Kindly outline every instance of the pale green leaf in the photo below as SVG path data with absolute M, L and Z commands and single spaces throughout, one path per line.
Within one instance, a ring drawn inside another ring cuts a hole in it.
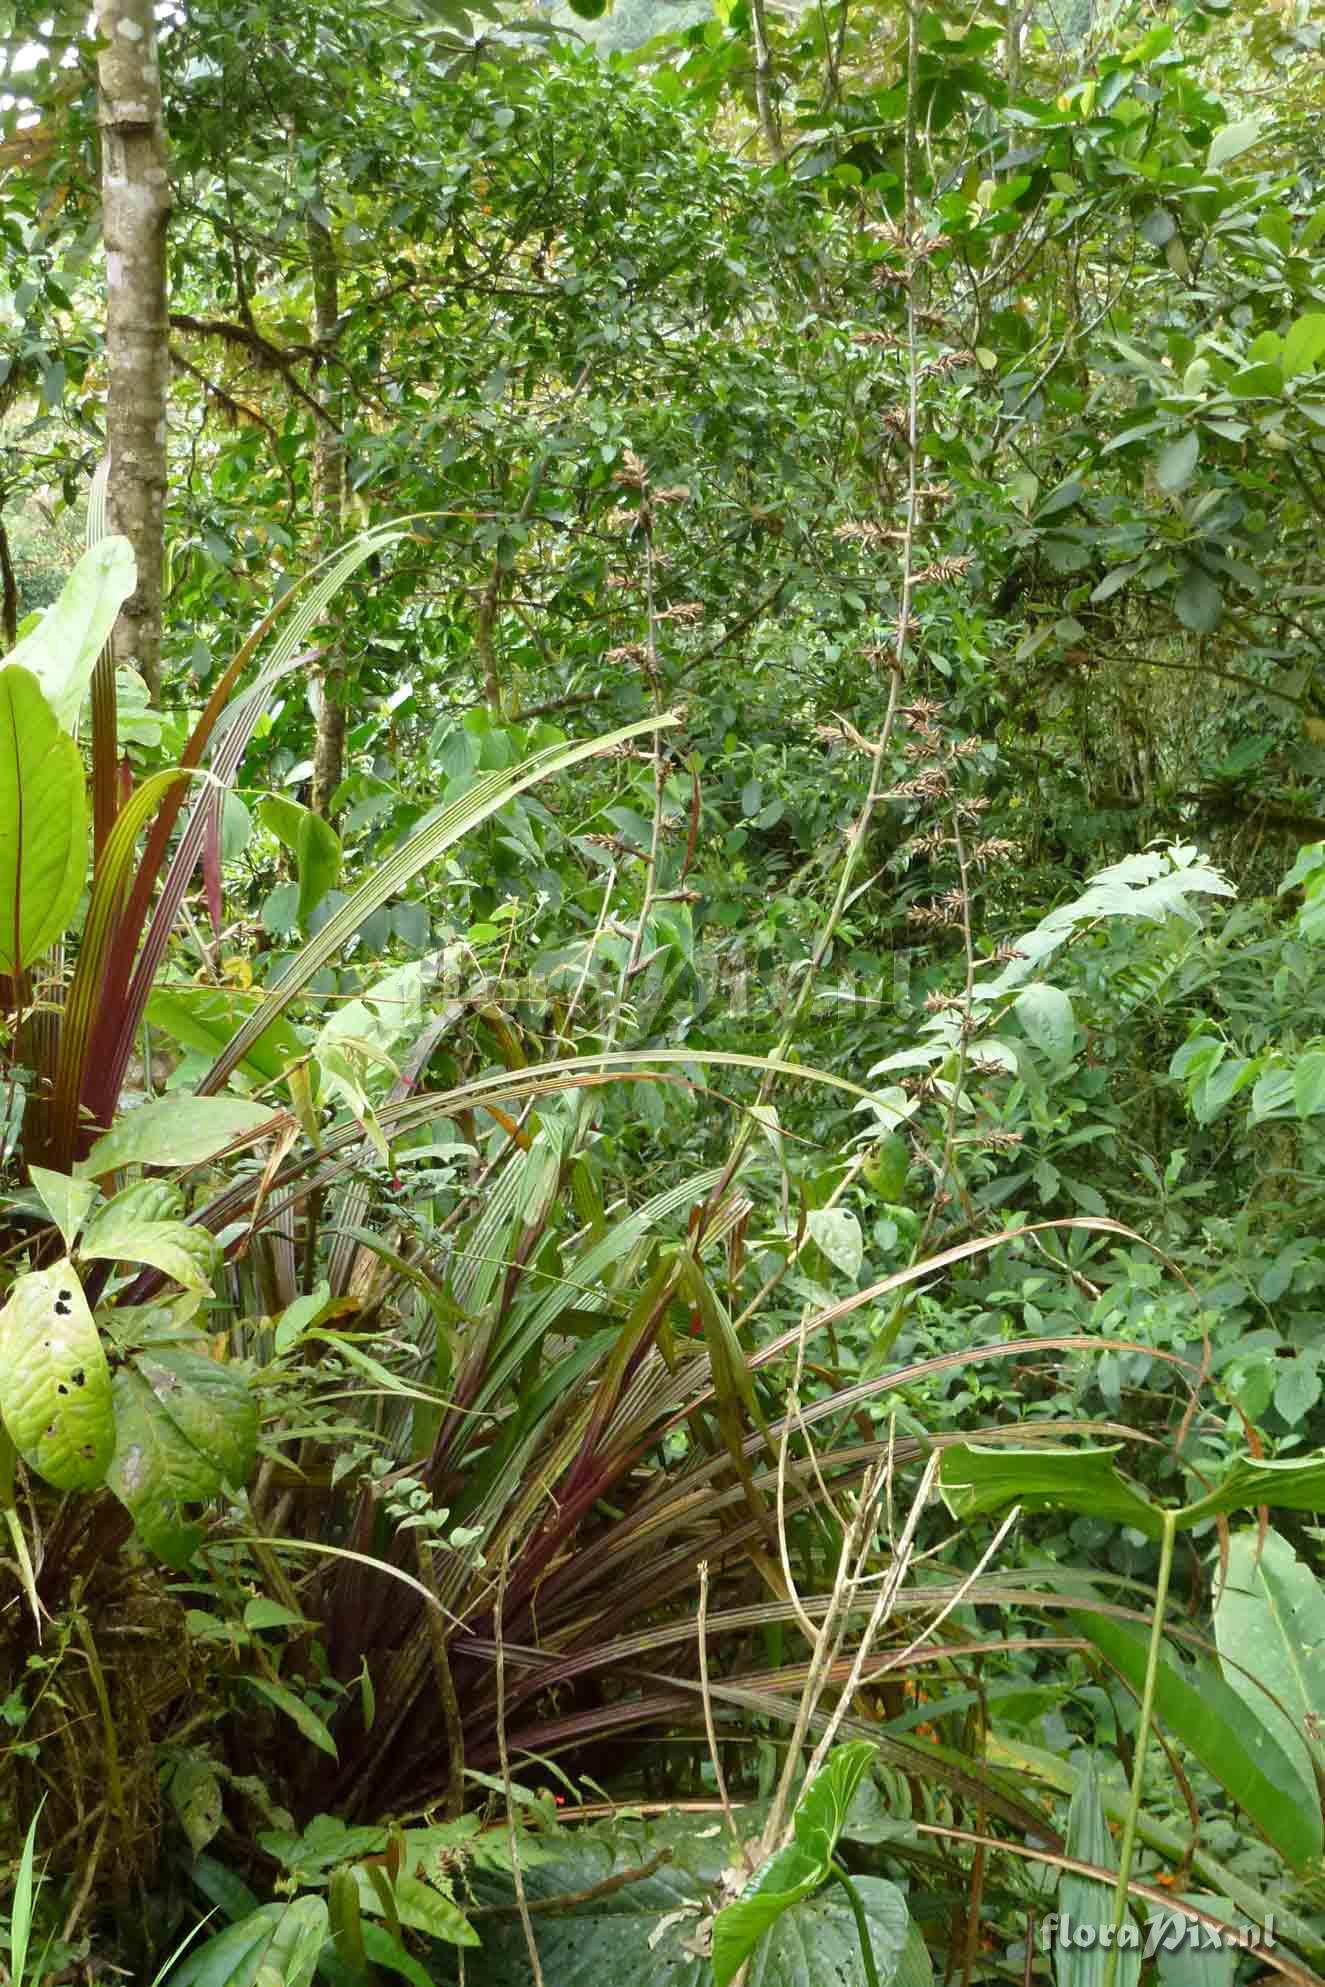
M 0 1318 L 0 1411 L 15 1447 L 32 1468 L 56 1489 L 92 1489 L 105 1479 L 115 1440 L 110 1375 L 100 1336 L 76 1273 L 67 1258 L 46 1269 L 30 1272 L 16 1280 Z
M 84 1177 L 96 1178 L 130 1165 L 185 1167 L 203 1163 L 231 1144 L 272 1122 L 271 1108 L 232 1096 L 198 1097 L 180 1093 L 144 1104 L 123 1116 L 97 1142 L 77 1170 Z
M 98 656 L 108 640 L 120 608 L 136 586 L 136 569 L 132 546 L 126 537 L 114 535 L 102 538 L 82 555 L 59 595 L 38 624 L 12 651 L 7 661 L 31 673 L 39 685 L 61 731 L 73 734 Z
M 61 729 L 34 676 L 10 662 L 0 672 L 0 973 L 13 977 L 37 960 L 65 930 L 82 890 L 87 866 L 86 812 L 83 767 L 77 745 Z

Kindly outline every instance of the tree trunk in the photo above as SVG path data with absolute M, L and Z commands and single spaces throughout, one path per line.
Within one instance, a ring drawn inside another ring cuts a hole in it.
M 333 795 L 343 779 L 346 724 L 346 688 L 344 659 L 333 652 L 322 672 L 310 801 L 314 812 L 328 817 Z M 339 541 L 343 531 L 346 471 L 344 445 L 336 418 L 338 397 L 333 387 L 321 396 L 329 418 L 316 424 L 313 460 L 313 506 L 318 528 L 319 551 L 325 556 Z M 338 269 L 334 239 L 325 223 L 310 211 L 305 224 L 314 300 L 316 342 L 330 347 L 336 338 L 339 320 Z
M 764 0 L 752 0 L 751 9 L 755 58 L 754 69 L 754 90 L 760 131 L 773 164 L 781 163 L 783 155 L 781 137 L 771 92 L 772 62 Z
M 102 45 L 98 60 L 101 105 L 103 226 L 107 265 L 108 443 L 110 466 L 107 499 L 110 526 L 131 540 L 137 564 L 137 588 L 121 610 L 110 643 L 114 662 L 138 669 L 156 702 L 160 693 L 164 516 L 167 482 L 166 435 L 169 371 L 165 234 L 171 205 L 153 0 L 96 0 L 96 26 Z

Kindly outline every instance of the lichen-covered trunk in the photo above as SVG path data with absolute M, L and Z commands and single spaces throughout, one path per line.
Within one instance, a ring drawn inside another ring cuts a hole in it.
M 113 661 L 138 669 L 156 700 L 160 690 L 167 408 L 169 381 L 166 250 L 170 197 L 153 0 L 96 0 L 102 153 L 103 226 L 107 269 L 108 441 L 108 522 L 131 541 L 137 562 L 137 587 L 120 614 L 112 638 Z
M 330 815 L 332 799 L 343 778 L 346 723 L 346 691 L 344 661 L 328 635 L 328 657 L 321 677 L 310 801 L 313 810 L 324 817 Z M 333 384 L 320 397 L 326 414 L 317 424 L 313 458 L 313 507 L 318 526 L 319 550 L 325 555 L 339 542 L 343 527 L 345 491 L 345 452 L 336 417 L 339 398 Z M 319 346 L 330 348 L 337 335 L 339 319 L 338 270 L 334 238 L 325 224 L 310 212 L 306 225 L 315 314 L 314 333 Z

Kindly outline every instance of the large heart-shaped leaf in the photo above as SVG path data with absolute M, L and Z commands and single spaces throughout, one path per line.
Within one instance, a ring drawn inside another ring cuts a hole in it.
M 186 1349 L 164 1346 L 138 1356 L 117 1373 L 113 1385 L 117 1443 L 106 1481 L 130 1512 L 142 1541 L 172 1566 L 185 1566 L 201 1538 L 197 1507 L 219 1494 L 225 1485 L 239 1485 L 247 1478 L 256 1449 L 258 1412 L 245 1376 L 233 1368 Z
M 104 1480 L 115 1443 L 111 1380 L 99 1333 L 73 1266 L 65 1259 L 48 1269 L 28 1273 L 16 1280 L 0 1318 L 0 1411 L 13 1443 L 26 1462 L 54 1487 L 67 1490 L 93 1488 Z
M 771 1857 L 737 1899 L 718 1912 L 713 1927 L 712 1954 L 714 1987 L 727 1987 L 748 1958 L 785 1915 L 811 1898 L 831 1879 L 833 1857 L 853 1798 L 877 1750 L 873 1744 L 859 1741 L 837 1748 L 814 1780 L 802 1793 L 793 1817 L 793 1840 Z M 856 1924 L 846 1905 L 853 1932 Z M 905 1909 L 903 1905 L 903 1942 L 905 1937 Z
M 954 1517 L 961 1519 L 1003 1511 L 1017 1504 L 1027 1510 L 1062 1509 L 1113 1520 L 1158 1538 L 1163 1525 L 1159 1510 L 1112 1466 L 1120 1445 L 1097 1448 L 996 1447 L 957 1443 L 943 1449 L 939 1478 L 941 1493 Z
M 13 977 L 39 958 L 62 933 L 78 900 L 86 872 L 87 847 L 84 775 L 78 747 L 61 729 L 33 674 L 11 663 L 0 670 L 0 973 Z
M 782 1916 L 753 1957 L 747 1978 L 750 1987 L 862 1987 L 865 1979 L 860 1939 L 854 1916 L 839 1886 L 833 1885 L 800 1902 Z M 904 1896 L 894 1884 L 880 1878 L 856 1877 L 853 1883 L 862 1903 L 880 1987 L 926 1987 L 931 1971 L 923 1941 L 910 1923 Z

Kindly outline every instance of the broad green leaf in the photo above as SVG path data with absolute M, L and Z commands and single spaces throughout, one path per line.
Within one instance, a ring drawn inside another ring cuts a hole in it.
M 30 1182 L 62 1238 L 67 1252 L 72 1251 L 75 1239 L 97 1195 L 94 1183 L 78 1179 L 32 1164 L 28 1169 Z
M 1325 1051 L 1309 1051 L 1298 1058 L 1293 1069 L 1293 1096 L 1296 1113 L 1299 1118 L 1307 1118 L 1325 1112 Z
M 228 1927 L 191 1954 L 169 1976 L 165 1987 L 261 1987 L 265 1987 L 264 1975 L 281 1983 L 281 1987 L 307 1987 L 330 1932 L 326 1903 L 320 1895 L 305 1895 L 286 1903 L 276 1902 L 262 1906 L 238 1923 Z
M 1093 1758 L 1089 1758 L 1070 1803 L 1064 1850 L 1068 1856 L 1114 1872 L 1118 1867 L 1117 1854 L 1103 1810 Z M 1071 1871 L 1059 1877 L 1057 1902 L 1058 1912 L 1076 1926 L 1090 1927 L 1101 1933 L 1113 1925 L 1115 1893 L 1113 1886 Z M 1053 1964 L 1057 1987 L 1102 1987 L 1109 1957 L 1103 1938 L 1088 1947 L 1058 1943 L 1053 1949 Z M 1140 1952 L 1138 1948 L 1120 1947 L 1116 1968 L 1117 1987 L 1135 1987 L 1140 1971 Z M 1135 1926 L 1130 1914 L 1127 1922 L 1134 1935 Z
M 82 761 L 76 744 L 60 727 L 34 676 L 10 662 L 0 672 L 0 974 L 15 976 L 37 960 L 64 931 L 82 891 L 87 865 L 86 807 Z
M 647 1821 L 626 1818 L 577 1828 L 548 1844 L 549 1854 L 525 1868 L 524 1885 L 530 1903 L 562 1898 L 602 1886 L 609 1878 L 642 1868 L 666 1848 L 671 1859 L 646 1877 L 599 1894 L 570 1911 L 538 1911 L 533 1917 L 544 1977 L 550 1987 L 710 1987 L 709 1963 L 692 1950 L 695 1934 L 733 1850 L 726 1829 L 694 1814 L 674 1814 Z M 466 1876 L 477 1902 L 504 1907 L 482 1921 L 482 1987 L 530 1987 L 529 1963 L 509 1876 L 475 1867 Z M 443 1981 L 457 1979 L 456 1959 L 443 1951 L 437 1973 Z M 477 1968 L 470 1962 L 465 1976 L 473 1980 Z
M 186 1290 L 211 1290 L 211 1280 L 217 1271 L 217 1240 L 210 1230 L 182 1220 L 159 1220 L 147 1211 L 163 1182 L 141 1180 L 108 1202 L 84 1231 L 78 1256 L 94 1262 L 144 1262 Z
M 1199 457 L 1199 439 L 1195 430 L 1189 430 L 1169 444 L 1161 453 L 1156 468 L 1156 480 L 1161 490 L 1170 493 L 1177 493 L 1189 483 L 1195 471 Z
M 136 586 L 136 567 L 130 540 L 113 534 L 98 541 L 82 555 L 60 593 L 37 626 L 16 645 L 7 660 L 11 666 L 20 666 L 35 678 L 62 732 L 73 734 L 96 662 L 109 637 L 120 608 Z
M 1225 125 L 1216 131 L 1210 145 L 1207 160 L 1207 170 L 1212 173 L 1257 143 L 1263 129 L 1263 120 L 1258 117 L 1251 117 Z
M 1183 626 L 1196 633 L 1209 633 L 1219 626 L 1223 610 L 1222 592 L 1216 582 L 1200 567 L 1191 564 L 1174 597 L 1175 611 Z
M 113 1382 L 117 1444 L 106 1481 L 131 1514 L 142 1541 L 169 1564 L 182 1568 L 195 1550 L 201 1536 L 197 1507 L 218 1495 L 227 1484 L 240 1486 L 249 1473 L 256 1450 L 257 1407 L 245 1376 L 234 1368 L 191 1351 L 164 1347 L 137 1356 L 118 1371 Z
M 1271 1508 L 1316 1511 L 1325 1510 L 1325 1455 L 1272 1461 L 1240 1458 L 1212 1491 L 1177 1514 L 1180 1527 L 1186 1529 L 1216 1515 L 1265 1505 Z
M 855 1742 L 837 1749 L 798 1801 L 793 1820 L 793 1840 L 769 1859 L 736 1899 L 717 1913 L 713 1924 L 712 1957 L 714 1987 L 727 1987 L 743 1964 L 782 1917 L 821 1888 L 831 1878 L 832 1858 L 854 1795 L 878 1748 L 867 1742 Z M 903 1907 L 902 1939 L 905 1935 L 905 1911 Z
M 857 1924 L 841 1889 L 835 1882 L 796 1904 L 780 1918 L 752 1959 L 747 1977 L 750 1987 L 863 1987 L 865 1978 Z M 923 1946 L 910 1923 L 904 1897 L 894 1883 L 864 1875 L 853 1880 L 865 1912 L 880 1987 L 927 1987 L 931 1974 Z
M 16 1280 L 0 1318 L 0 1414 L 18 1453 L 45 1480 L 61 1490 L 92 1489 L 105 1479 L 115 1442 L 110 1374 L 98 1330 L 72 1264 L 66 1259 L 47 1269 L 30 1272 Z
M 99 1139 L 77 1169 L 81 1177 L 95 1178 L 131 1165 L 185 1167 L 203 1163 L 232 1143 L 272 1121 L 271 1108 L 233 1096 L 203 1097 L 180 1094 L 156 1099 L 125 1114 Z
M 854 1279 L 859 1275 L 863 1260 L 864 1248 L 859 1220 L 850 1209 L 814 1209 L 807 1215 L 807 1229 L 811 1238 L 831 1264 L 849 1278 Z
M 402 1872 L 391 1886 L 393 1900 L 401 1924 L 457 1946 L 474 1947 L 480 1944 L 479 1935 L 457 1905 L 430 1884 L 407 1872 Z M 375 1887 L 361 1870 L 356 1872 L 361 1878 L 359 1893 L 360 1909 L 366 1915 L 379 1916 L 383 1914 L 383 1903 Z
M 1325 313 L 1315 312 L 1306 314 L 1295 320 L 1285 335 L 1282 362 L 1285 378 L 1311 371 L 1325 355 Z
M 169 985 L 156 988 L 149 997 L 145 1014 L 149 1023 L 185 1047 L 213 1058 L 223 1050 L 238 1026 L 259 1006 L 261 993 L 199 985 Z M 304 1044 L 291 1023 L 283 1017 L 277 1017 L 249 1048 L 240 1066 L 244 1074 L 264 1084 L 278 1081 L 304 1055 Z
M 1121 1445 L 1102 1448 L 1063 1449 L 1011 1447 L 1003 1444 L 980 1447 L 963 1442 L 943 1448 L 939 1477 L 940 1491 L 954 1517 L 963 1520 L 979 1514 L 1004 1512 L 1016 1504 L 1027 1510 L 1060 1509 L 1108 1519 L 1158 1538 L 1162 1528 L 1159 1510 L 1112 1466 Z
M 324 1721 L 297 1692 L 269 1678 L 251 1674 L 245 1679 L 251 1688 L 265 1698 L 285 1715 L 315 1747 L 334 1758 L 338 1757 L 336 1744 Z
M 435 1977 L 410 1956 L 398 1940 L 384 1927 L 378 1924 L 364 1923 L 362 1927 L 362 1942 L 367 1959 L 372 1965 L 395 1973 L 410 1983 L 410 1987 L 435 1987 Z
M 297 917 L 301 926 L 305 926 L 318 903 L 340 881 L 342 850 L 340 839 L 327 821 L 308 808 L 284 796 L 266 795 L 259 804 L 259 816 L 295 859 L 299 886 Z
M 180 1760 L 170 1777 L 168 1788 L 169 1800 L 195 1856 L 205 1849 L 222 1825 L 223 1811 L 220 1785 L 211 1761 L 202 1753 L 189 1752 Z
M 1289 1758 L 1296 1760 L 1305 1788 L 1313 1784 L 1312 1759 L 1325 1768 L 1325 1606 L 1325 1591 L 1281 1535 L 1267 1528 L 1263 1542 L 1257 1529 L 1240 1532 L 1231 1539 L 1214 1612 L 1215 1635 L 1227 1682 L 1256 1720 L 1267 1728 Z
M 1156 1681 L 1155 1711 L 1160 1724 L 1190 1751 L 1293 1867 L 1300 1868 L 1321 1854 L 1322 1835 L 1319 1805 L 1312 1788 L 1309 1799 L 1299 1772 L 1266 1728 L 1249 1719 L 1244 1704 L 1211 1663 L 1189 1663 L 1166 1645 Z M 1149 1636 L 1140 1629 L 1099 1614 L 1072 1614 L 1074 1630 L 1091 1642 L 1139 1698 L 1144 1684 Z
M 1074 1014 L 1069 996 L 1059 989 L 1042 983 L 1032 983 L 1024 988 L 1014 1003 L 1015 1011 L 1027 1038 L 1058 1068 L 1071 1060 L 1076 1034 Z

